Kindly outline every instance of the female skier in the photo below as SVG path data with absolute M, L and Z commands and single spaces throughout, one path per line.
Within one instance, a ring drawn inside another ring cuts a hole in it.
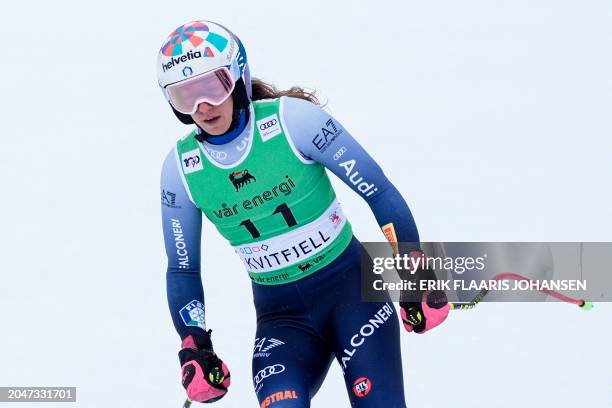
M 366 201 L 386 236 L 392 241 L 419 242 L 419 236 L 411 213 L 403 198 L 377 164 L 342 125 L 319 106 L 314 95 L 296 87 L 284 92 L 258 80 L 251 81 L 245 50 L 239 39 L 223 26 L 207 21 L 194 21 L 175 29 L 163 44 L 158 55 L 158 82 L 176 117 L 185 124 L 195 124 L 195 129 L 177 142 L 163 163 L 161 182 L 163 228 L 168 259 L 167 292 L 172 319 L 182 341 L 179 354 L 183 384 L 191 401 L 212 402 L 224 396 L 230 384 L 230 373 L 225 363 L 214 352 L 204 316 L 204 296 L 200 273 L 201 213 L 205 215 L 234 248 L 252 281 L 257 324 L 252 362 L 253 384 L 261 407 L 307 407 L 319 388 L 334 357 L 341 366 L 352 407 L 405 408 L 398 322 L 392 302 L 362 302 L 360 298 L 360 248 L 324 169 L 330 170 Z M 443 322 L 450 310 L 444 294 L 424 292 L 421 302 L 401 302 L 400 308 L 406 330 L 422 333 Z

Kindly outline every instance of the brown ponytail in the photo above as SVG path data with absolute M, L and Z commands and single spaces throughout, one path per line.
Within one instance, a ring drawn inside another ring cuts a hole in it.
M 317 105 L 321 105 L 321 104 L 314 92 L 310 92 L 301 87 L 295 86 L 292 87 L 287 90 L 279 90 L 273 85 L 256 78 L 252 78 L 252 100 L 271 99 L 277 98 L 283 96 L 295 97 L 309 101 Z

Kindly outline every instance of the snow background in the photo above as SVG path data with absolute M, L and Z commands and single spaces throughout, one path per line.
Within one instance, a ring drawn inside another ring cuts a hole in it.
M 425 241 L 612 241 L 611 193 L 612 151 L 612 5 L 609 1 L 515 0 L 344 2 L 226 2 L 174 3 L 154 1 L 46 2 L 38 0 L 6 3 L 0 16 L 0 31 L 3 39 L 0 160 L 2 226 L 0 296 L 0 386 L 77 386 L 78 407 L 180 407 L 184 398 L 177 359 L 178 339 L 171 324 L 165 297 L 165 258 L 161 233 L 158 182 L 162 160 L 174 141 L 188 131 L 172 115 L 156 84 L 155 57 L 164 39 L 179 24 L 203 17 L 224 23 L 244 40 L 253 74 L 283 87 L 297 84 L 319 89 L 329 108 L 379 162 L 408 201 Z M 454 313 L 443 326 L 424 336 L 402 334 L 406 396 L 409 407 L 440 406 L 502 407 L 541 406 L 602 408 L 612 406 L 610 304 L 600 303 L 588 314 L 566 304 L 484 304 L 475 311 Z M 214 329 L 214 346 L 233 372 L 230 393 L 214 407 L 257 406 L 249 366 L 255 323 L 249 281 L 229 246 L 205 223 L 203 252 L 208 326 Z M 339 196 L 360 240 L 383 239 L 366 204 L 335 180 Z M 334 365 L 313 407 L 348 406 L 339 367 Z

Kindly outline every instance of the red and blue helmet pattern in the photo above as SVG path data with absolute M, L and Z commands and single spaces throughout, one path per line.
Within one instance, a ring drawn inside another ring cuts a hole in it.
M 166 42 L 161 49 L 162 54 L 169 57 L 183 54 L 183 43 L 187 41 L 195 48 L 202 46 L 205 41 L 202 57 L 213 57 L 218 53 L 223 52 L 229 43 L 228 39 L 216 33 L 210 32 L 208 25 L 199 21 L 195 21 L 184 25 L 174 30 L 169 36 Z

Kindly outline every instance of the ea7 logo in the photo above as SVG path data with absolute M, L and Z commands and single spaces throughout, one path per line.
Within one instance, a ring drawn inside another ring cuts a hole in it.
M 267 352 L 274 348 L 285 344 L 283 341 L 273 338 L 262 337 L 264 338 L 255 338 L 255 345 L 253 351 L 253 358 L 262 357 L 269 357 L 270 353 Z
M 199 149 L 193 149 L 193 150 L 186 152 L 181 155 L 181 162 L 183 169 L 184 173 L 187 174 L 202 170 L 203 168 L 202 161 Z
M 180 206 L 176 206 L 176 194 L 172 192 L 162 189 L 161 192 L 161 204 L 171 208 L 181 208 Z
M 325 126 L 321 126 L 321 132 L 316 134 L 314 138 L 312 139 L 312 143 L 319 151 L 323 152 L 333 143 L 336 138 L 342 134 L 342 129 L 338 129 L 336 125 L 332 119 L 328 119 L 325 123 Z
M 282 133 L 281 127 L 279 121 L 277 114 L 274 114 L 257 121 L 256 120 L 256 125 L 259 131 L 264 142 L 268 140 L 277 135 Z

